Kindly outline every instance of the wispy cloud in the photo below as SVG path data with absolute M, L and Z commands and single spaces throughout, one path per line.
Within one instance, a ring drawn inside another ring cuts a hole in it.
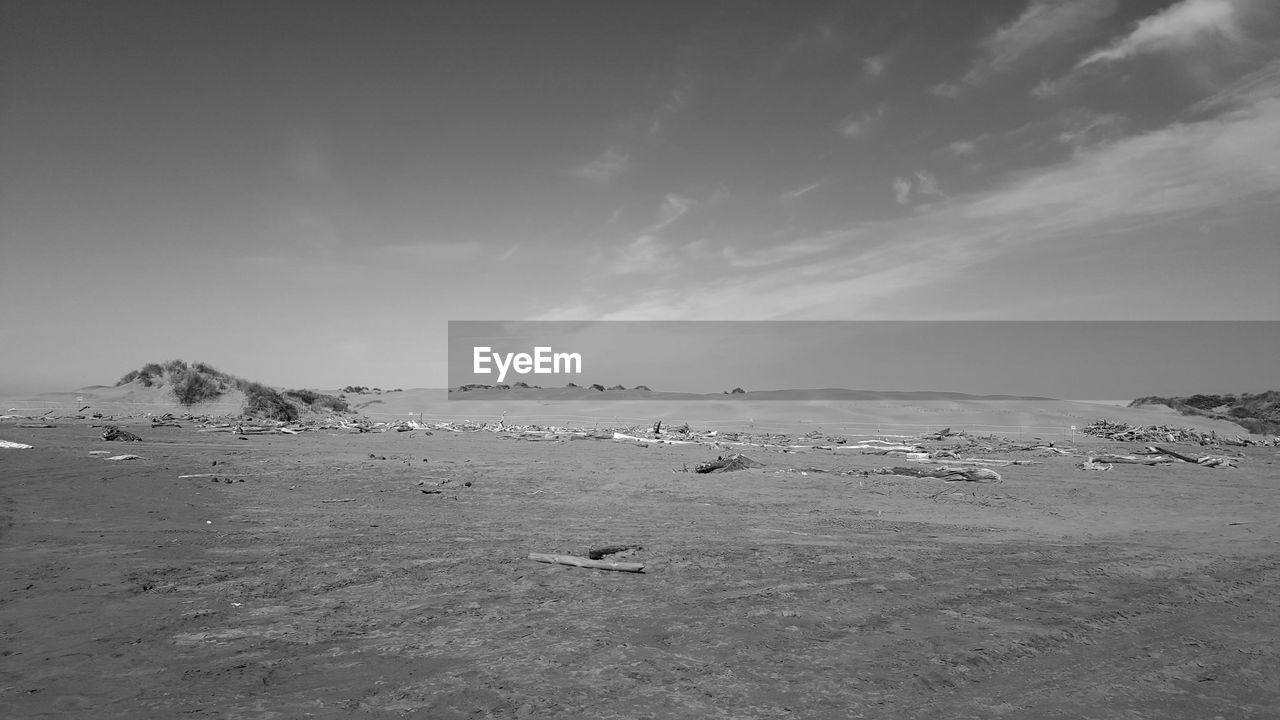
M 690 74 L 684 74 L 678 84 L 672 88 L 660 104 L 652 111 L 647 128 L 647 134 L 651 137 L 661 136 L 669 120 L 687 108 L 693 98 L 695 82 L 694 77 Z
M 962 79 L 965 84 L 976 85 L 984 82 L 992 76 L 1008 72 L 1030 55 L 1046 48 L 1071 42 L 1114 13 L 1117 0 L 1033 0 L 1017 18 L 996 30 L 981 41 L 982 55 L 971 67 Z
M 1160 12 L 1140 21 L 1130 34 L 1118 40 L 1108 48 L 1095 52 L 1080 61 L 1079 66 L 1120 60 L 1144 53 L 1186 49 L 1204 42 L 1220 42 L 1237 43 L 1243 37 L 1239 23 L 1239 11 L 1243 3 L 1238 0 L 1183 0 Z
M 622 248 L 611 260 L 609 270 L 613 275 L 651 274 L 668 269 L 673 261 L 669 250 L 659 238 L 646 234 L 638 237 Z
M 933 173 L 926 171 L 917 171 L 910 177 L 897 177 L 893 180 L 892 185 L 896 202 L 903 205 L 909 204 L 913 196 L 945 197 L 945 194 L 941 191 L 938 179 Z
M 1123 136 L 1127 120 L 1124 116 L 1118 113 L 1104 113 L 1096 114 L 1083 111 L 1069 114 L 1061 120 L 1065 126 L 1057 135 L 1057 140 L 1078 150 L 1084 148 L 1115 140 Z
M 934 96 L 949 99 L 954 99 L 960 96 L 960 86 L 955 83 L 945 82 L 933 86 L 928 89 L 928 93 Z
M 723 248 L 722 256 L 732 268 L 759 268 L 787 266 L 824 254 L 848 242 L 857 235 L 857 231 L 835 231 L 761 248 L 744 248 L 729 244 Z
M 675 194 L 666 194 L 658 210 L 658 219 L 643 232 L 647 235 L 656 234 L 679 220 L 694 204 L 694 200 Z
M 905 205 L 909 202 L 912 186 L 911 179 L 904 177 L 895 177 L 892 183 L 896 203 Z
M 611 147 L 598 156 L 587 162 L 572 169 L 573 174 L 579 177 L 596 182 L 606 183 L 630 167 L 630 157 L 615 147 Z
M 793 203 L 803 196 L 816 190 L 822 187 L 823 183 L 820 181 L 808 185 L 781 193 L 778 199 L 784 204 L 789 204 Z
M 958 273 L 973 272 L 976 283 L 982 264 L 1016 251 L 1024 257 L 1050 242 L 1075 242 L 1145 225 L 1166 225 L 1209 212 L 1219 213 L 1280 197 L 1280 60 L 1267 69 L 1219 92 L 1212 103 L 1203 104 L 1204 119 L 1174 124 L 1136 135 L 1087 144 L 1059 164 L 1019 175 L 979 195 L 947 197 L 932 173 L 921 171 L 894 179 L 895 190 L 906 203 L 923 196 L 943 198 L 895 220 L 855 223 L 836 231 L 806 236 L 749 251 L 730 245 L 719 255 L 704 255 L 695 263 L 683 263 L 623 302 L 603 293 L 565 307 L 591 308 L 591 318 L 712 319 L 804 317 L 900 317 L 904 307 L 928 308 L 945 317 L 948 310 L 924 304 L 928 286 L 955 281 Z M 1160 244 L 1159 236 L 1138 234 L 1125 249 L 1129 253 Z
M 802 30 L 793 36 L 783 46 L 782 52 L 786 56 L 805 56 L 817 54 L 827 54 L 839 49 L 842 42 L 836 26 L 830 23 L 824 22 Z
M 888 57 L 882 54 L 865 58 L 862 65 L 864 75 L 868 78 L 878 78 L 883 76 L 887 70 L 889 62 Z
M 846 137 L 857 139 L 865 138 L 874 131 L 879 124 L 887 109 L 886 105 L 882 103 L 873 108 L 859 115 L 846 117 L 840 121 L 837 128 L 840 133 Z

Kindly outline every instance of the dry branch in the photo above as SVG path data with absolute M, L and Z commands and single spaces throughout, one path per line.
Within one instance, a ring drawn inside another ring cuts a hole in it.
M 529 559 L 539 562 L 554 564 L 560 564 L 588 568 L 617 571 L 639 573 L 643 572 L 644 567 L 642 563 L 615 562 L 600 560 L 594 560 L 577 556 L 539 553 L 530 553 Z

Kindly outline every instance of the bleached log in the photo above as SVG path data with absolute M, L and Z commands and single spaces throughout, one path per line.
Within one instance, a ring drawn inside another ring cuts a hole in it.
M 539 553 L 530 553 L 528 559 L 543 563 L 560 564 L 588 568 L 617 571 L 639 573 L 643 572 L 644 567 L 642 563 L 617 562 L 601 560 L 594 560 L 577 556 Z

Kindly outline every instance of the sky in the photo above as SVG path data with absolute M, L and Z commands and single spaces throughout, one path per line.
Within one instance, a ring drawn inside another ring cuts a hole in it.
M 0 19 L 0 392 L 36 392 L 110 383 L 144 363 L 182 357 L 276 386 L 440 387 L 446 383 L 447 325 L 450 320 L 1280 320 L 1280 5 L 1271 0 L 918 0 L 914 2 L 697 0 L 604 3 L 585 0 L 422 2 L 4 0 Z

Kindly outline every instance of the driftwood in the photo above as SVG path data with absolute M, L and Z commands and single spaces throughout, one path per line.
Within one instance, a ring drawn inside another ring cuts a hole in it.
M 935 478 L 947 481 L 969 481 L 973 482 L 992 481 L 999 481 L 1003 478 L 996 472 L 987 468 L 981 468 L 965 469 L 953 467 L 918 468 L 900 467 L 885 467 L 869 471 L 869 474 L 894 475 L 922 478 Z
M 1153 446 L 1154 449 L 1160 452 L 1188 463 L 1197 464 L 1199 463 L 1199 458 L 1184 455 L 1160 446 Z
M 543 563 L 558 564 L 589 568 L 626 572 L 641 573 L 645 566 L 641 563 L 615 562 L 602 560 L 595 560 L 576 556 L 538 553 L 530 553 L 528 557 L 532 560 Z
M 729 472 L 757 467 L 764 467 L 763 463 L 752 460 L 739 453 L 727 457 L 721 457 L 716 460 L 701 464 L 695 467 L 695 472 L 703 474 L 712 473 Z
M 107 426 L 101 436 L 104 441 L 141 441 L 140 437 L 132 433 L 114 426 Z

